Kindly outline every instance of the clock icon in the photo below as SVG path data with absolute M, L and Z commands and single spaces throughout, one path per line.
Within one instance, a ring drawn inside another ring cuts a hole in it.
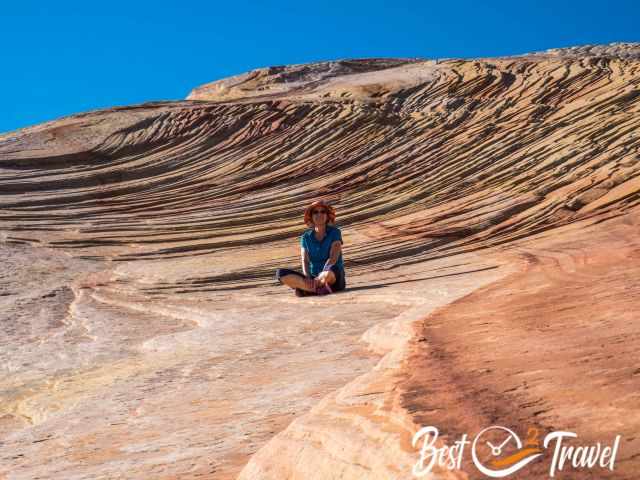
M 492 426 L 484 429 L 475 437 L 472 446 L 472 458 L 475 465 L 481 472 L 490 477 L 495 478 L 503 478 L 520 469 L 535 459 L 542 455 L 540 448 L 527 448 L 523 449 L 523 443 L 517 434 L 512 430 L 506 427 L 500 426 Z M 486 446 L 490 451 L 491 456 L 496 458 L 492 458 L 489 464 L 493 467 L 499 468 L 489 468 L 479 459 L 478 452 L 478 446 Z M 502 458 L 497 458 L 502 456 L 504 451 L 508 446 L 512 447 L 508 450 L 516 452 Z

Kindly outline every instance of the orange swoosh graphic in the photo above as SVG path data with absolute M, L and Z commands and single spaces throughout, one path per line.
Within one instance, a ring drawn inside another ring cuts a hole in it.
M 507 467 L 530 455 L 540 453 L 542 450 L 538 448 L 526 448 L 503 459 L 493 460 L 490 462 L 492 466 L 497 467 Z

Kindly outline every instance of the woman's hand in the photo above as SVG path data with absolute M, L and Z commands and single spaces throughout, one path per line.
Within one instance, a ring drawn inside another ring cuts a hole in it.
M 329 276 L 329 271 L 322 271 L 316 278 L 321 285 L 323 285 L 328 282 L 327 281 Z

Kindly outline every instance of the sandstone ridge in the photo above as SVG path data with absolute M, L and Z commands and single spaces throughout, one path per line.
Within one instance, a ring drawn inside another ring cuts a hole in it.
M 417 455 L 410 438 L 421 425 L 432 424 L 451 439 L 499 423 L 525 434 L 527 428 L 576 430 L 583 443 L 608 442 L 618 433 L 623 437 L 615 472 L 578 470 L 570 478 L 632 478 L 640 466 L 637 351 L 640 345 L 637 274 L 640 261 L 640 45 L 620 43 L 560 49 L 510 57 L 474 59 L 357 59 L 263 68 L 195 88 L 184 101 L 151 103 L 87 112 L 0 135 L 0 297 L 3 321 L 0 386 L 0 478 L 36 478 L 235 478 L 252 479 L 409 478 Z M 298 267 L 302 207 L 320 195 L 335 204 L 344 239 L 348 290 L 336 295 L 298 299 L 272 279 L 276 267 Z M 459 472 L 440 469 L 433 478 L 475 478 L 474 466 L 467 461 Z M 528 478 L 548 478 L 548 462 L 539 462 L 527 470 Z

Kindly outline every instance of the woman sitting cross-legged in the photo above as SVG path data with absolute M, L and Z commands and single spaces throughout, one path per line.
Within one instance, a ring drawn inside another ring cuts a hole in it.
M 306 230 L 300 238 L 302 266 L 302 273 L 297 271 L 283 268 L 277 270 L 276 279 L 281 283 L 295 289 L 296 296 L 315 295 L 322 295 L 346 289 L 345 275 L 342 254 L 342 238 L 340 229 L 334 225 L 335 221 L 335 210 L 325 202 L 320 200 L 312 203 L 304 212 L 305 223 L 311 228 Z

